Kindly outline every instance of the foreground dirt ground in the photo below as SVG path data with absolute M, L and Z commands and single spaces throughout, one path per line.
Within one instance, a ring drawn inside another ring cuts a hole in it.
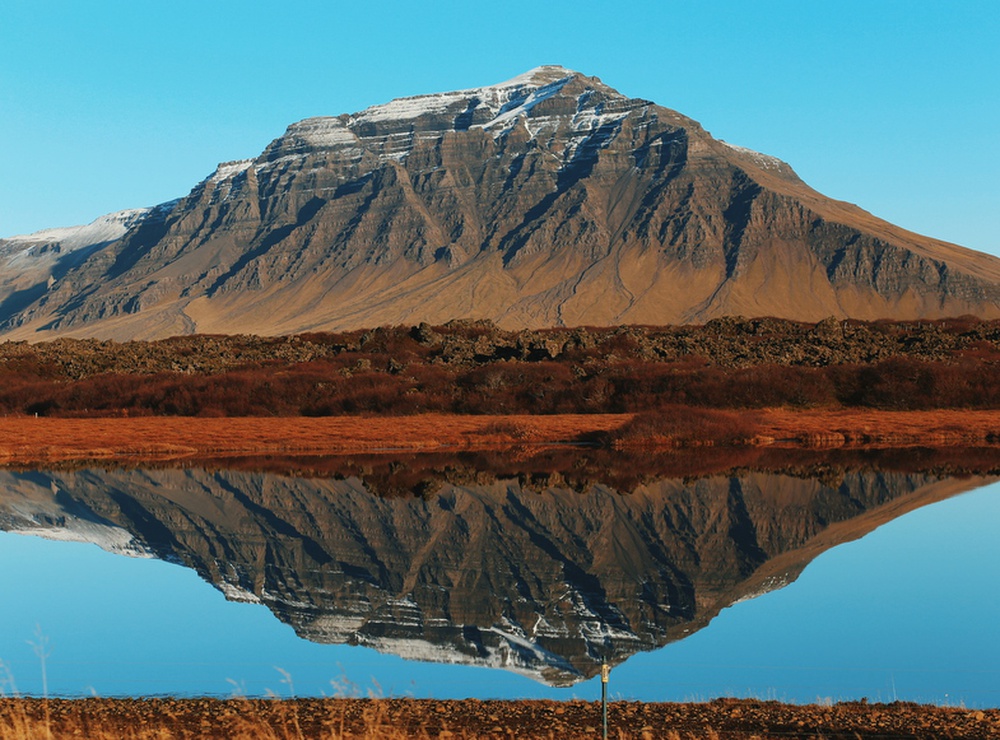
M 612 434 L 633 418 L 631 414 L 529 415 L 498 416 L 430 414 L 398 417 L 255 417 L 221 418 L 163 417 L 120 418 L 42 418 L 14 416 L 0 418 L 0 464 L 19 465 L 56 461 L 131 458 L 139 461 L 253 454 L 335 454 L 384 451 L 422 451 L 495 449 L 513 445 L 574 443 Z M 1000 411 L 945 410 L 927 411 L 797 410 L 767 409 L 752 412 L 753 445 L 812 448 L 941 447 L 1000 443 Z M 694 441 L 711 445 L 712 439 Z M 650 439 L 651 446 L 664 442 Z M 628 443 L 642 445 L 642 439 Z
M 42 737 L 136 738 L 276 738 L 327 738 L 338 740 L 349 738 L 590 738 L 602 736 L 600 702 L 506 701 L 379 699 L 331 699 L 286 701 L 229 699 L 51 700 L 1 699 L 0 704 L 0 740 Z M 608 719 L 609 737 L 678 740 L 709 738 L 741 740 L 775 738 L 875 739 L 920 738 L 986 739 L 1000 737 L 1000 709 L 973 710 L 902 703 L 878 704 L 855 702 L 826 705 L 792 705 L 751 700 L 720 699 L 711 702 L 685 704 L 610 702 Z

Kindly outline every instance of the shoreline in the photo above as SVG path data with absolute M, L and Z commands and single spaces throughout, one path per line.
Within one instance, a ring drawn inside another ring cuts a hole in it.
M 0 417 L 0 466 L 83 460 L 170 460 L 253 455 L 340 455 L 362 453 L 468 451 L 568 445 L 582 445 L 649 450 L 722 445 L 710 436 L 679 439 L 654 434 L 617 440 L 614 435 L 635 418 L 636 414 L 482 415 L 428 414 L 392 417 L 168 417 L 164 416 L 73 418 L 12 416 Z M 872 449 L 918 447 L 946 448 L 968 446 L 1000 447 L 1000 410 L 879 411 L 848 409 L 763 409 L 721 413 L 742 415 L 753 434 L 732 448 L 821 449 Z
M 26 737 L 80 737 L 81 733 L 95 740 L 124 737 L 135 740 L 185 738 L 326 738 L 333 740 L 352 738 L 509 738 L 589 738 L 601 736 L 601 706 L 599 701 L 355 698 L 299 699 L 291 700 L 235 698 L 231 699 L 7 699 L 0 699 L 0 740 L 20 740 Z M 870 703 L 866 700 L 821 704 L 798 705 L 767 701 L 723 698 L 701 703 L 668 703 L 612 701 L 608 704 L 608 736 L 618 738 L 686 740 L 690 738 L 849 738 L 862 740 L 891 737 L 965 739 L 995 737 L 1000 728 L 1000 709 L 974 709 L 896 702 L 890 704 Z

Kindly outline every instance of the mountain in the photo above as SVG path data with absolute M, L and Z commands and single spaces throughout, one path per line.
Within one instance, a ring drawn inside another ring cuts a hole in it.
M 87 225 L 48 229 L 31 234 L 0 239 L 0 317 L 29 306 L 43 296 L 56 283 L 56 278 L 83 261 L 94 252 L 120 239 L 133 227 L 149 219 L 155 209 L 146 208 L 121 211 L 103 216 Z
M 830 200 L 805 185 L 783 161 L 714 139 L 694 120 L 645 100 L 628 98 L 594 78 L 549 65 L 495 86 L 394 100 L 354 114 L 308 119 L 292 125 L 256 158 L 222 164 L 184 198 L 137 215 L 124 232 L 52 259 L 24 246 L 24 238 L 0 241 L 0 331 L 10 338 L 40 339 L 63 335 L 126 339 L 200 332 L 278 334 L 487 317 L 505 328 L 587 325 L 695 323 L 724 315 L 771 316 L 813 321 L 828 317 L 917 319 L 966 314 L 1000 318 L 1000 259 L 899 229 L 848 203 Z M 50 253 L 61 240 L 49 235 Z
M 0 471 L 0 529 L 64 540 L 91 541 L 117 554 L 165 559 L 192 568 L 232 600 L 262 604 L 304 638 L 317 642 L 359 644 L 419 660 L 482 665 L 516 671 L 555 685 L 566 685 L 595 675 L 604 659 L 616 665 L 638 651 L 655 649 L 705 627 L 722 608 L 790 583 L 814 557 L 913 509 L 987 482 L 982 478 L 955 479 L 920 473 L 847 472 L 821 480 L 752 472 L 691 480 L 657 477 L 622 488 L 597 481 L 575 487 L 560 476 L 474 476 L 482 482 L 424 481 L 415 493 L 376 494 L 367 476 L 308 478 L 226 470 L 187 469 L 117 470 Z

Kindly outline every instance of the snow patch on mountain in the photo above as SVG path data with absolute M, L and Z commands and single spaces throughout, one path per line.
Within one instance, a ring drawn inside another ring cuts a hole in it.
M 252 166 L 255 161 L 252 159 L 240 160 L 225 162 L 219 164 L 213 174 L 209 176 L 208 181 L 220 181 L 230 179 L 244 172 Z
M 786 163 L 775 157 L 758 152 L 748 148 L 732 144 L 723 140 L 718 140 L 723 144 L 730 149 L 752 160 L 755 164 L 764 169 L 784 169 L 788 167 Z
M 29 525 L 8 530 L 12 533 L 34 536 L 53 541 L 61 541 L 93 544 L 110 553 L 145 559 L 151 558 L 155 556 L 137 544 L 130 533 L 120 528 L 76 520 L 72 520 L 62 527 L 34 527 Z
M 261 599 L 251 591 L 238 584 L 227 581 L 222 581 L 217 584 L 215 584 L 227 600 L 240 603 L 262 604 Z
M 543 65 L 503 83 L 485 87 L 400 98 L 368 108 L 350 117 L 349 127 L 355 127 L 363 123 L 412 120 L 422 116 L 443 114 L 456 107 L 468 103 L 474 107 L 487 109 L 494 119 L 512 114 L 516 111 L 527 112 L 537 103 L 557 93 L 576 73 L 561 67 Z
M 569 96 L 565 89 L 571 82 L 582 77 L 579 73 L 557 66 L 541 66 L 500 84 L 470 89 L 400 98 L 348 115 L 309 118 L 291 125 L 253 166 L 259 173 L 292 159 L 300 160 L 319 148 L 340 159 L 359 162 L 367 155 L 373 157 L 372 163 L 391 161 L 404 162 L 420 141 L 438 141 L 443 135 L 465 129 L 480 129 L 490 132 L 495 140 L 506 136 L 519 124 L 524 125 L 532 139 L 538 139 L 545 146 L 558 145 L 552 152 L 566 163 L 572 162 L 583 144 L 590 150 L 604 147 L 618 135 L 622 121 L 634 111 L 648 108 L 646 101 L 633 101 L 596 82 Z M 552 114 L 535 110 L 543 103 L 559 96 L 575 99 L 575 112 Z M 559 142 L 560 134 L 565 134 L 565 142 Z
M 493 119 L 482 127 L 486 129 L 497 128 L 506 128 L 513 124 L 519 117 L 530 114 L 533 108 L 542 102 L 558 94 L 572 77 L 565 77 L 546 85 L 534 89 L 525 97 L 510 101 L 495 115 Z
M 111 242 L 121 237 L 133 226 L 145 219 L 153 209 L 149 208 L 139 208 L 120 211 L 102 216 L 85 225 L 45 229 L 29 234 L 0 239 L 0 254 L 4 251 L 27 255 L 43 246 L 58 245 L 62 253 L 101 243 Z
M 40 537 L 47 540 L 93 544 L 110 553 L 145 559 L 154 557 L 153 553 L 134 538 L 132 534 L 123 528 L 67 514 L 54 500 L 36 500 L 25 498 L 6 502 L 3 512 L 5 523 L 3 528 L 10 533 Z
M 425 662 L 477 666 L 503 670 L 527 677 L 539 682 L 555 685 L 569 685 L 585 678 L 570 663 L 563 658 L 523 638 L 496 628 L 486 630 L 499 638 L 496 644 L 475 645 L 475 654 L 462 649 L 456 644 L 433 642 L 422 638 L 385 635 L 360 635 L 356 643 L 384 653 L 397 655 L 406 660 Z
M 785 587 L 794 581 L 794 575 L 790 574 L 780 574 L 768 578 L 756 589 L 745 594 L 733 602 L 731 606 L 758 598 L 762 596 Z

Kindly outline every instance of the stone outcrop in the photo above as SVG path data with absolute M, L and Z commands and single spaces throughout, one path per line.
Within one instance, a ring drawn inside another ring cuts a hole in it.
M 397 372 L 418 362 L 462 368 L 509 362 L 561 361 L 589 366 L 636 358 L 652 362 L 696 361 L 728 368 L 742 368 L 765 364 L 814 367 L 874 363 L 897 357 L 931 362 L 956 360 L 962 353 L 997 354 L 1000 350 L 1000 322 L 961 321 L 949 323 L 869 323 L 828 319 L 813 325 L 784 320 L 725 317 L 702 326 L 590 328 L 507 331 L 488 321 L 455 321 L 434 328 L 428 324 L 349 333 L 296 335 L 274 338 L 251 336 L 189 336 L 149 342 L 84 339 L 63 339 L 34 343 L 24 341 L 0 343 L 0 369 L 12 373 L 32 371 L 39 377 L 77 380 L 105 373 L 210 375 L 245 368 L 282 367 L 337 358 L 339 365 L 363 364 L 380 371 Z

